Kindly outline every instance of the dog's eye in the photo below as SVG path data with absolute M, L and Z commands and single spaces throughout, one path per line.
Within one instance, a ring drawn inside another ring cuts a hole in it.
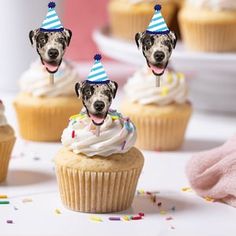
M 164 40 L 163 43 L 163 45 L 168 46 L 170 45 L 170 41 L 168 40 Z
M 85 88 L 84 93 L 86 96 L 91 96 L 92 94 L 92 93 L 90 89 L 86 89 Z
M 58 42 L 63 44 L 64 42 L 65 44 L 65 39 L 63 38 L 58 38 Z
M 46 43 L 46 39 L 41 37 L 40 39 L 39 37 L 39 41 L 41 44 L 45 44 Z
M 152 41 L 150 37 L 146 37 L 144 40 L 144 44 L 148 45 L 152 45 Z

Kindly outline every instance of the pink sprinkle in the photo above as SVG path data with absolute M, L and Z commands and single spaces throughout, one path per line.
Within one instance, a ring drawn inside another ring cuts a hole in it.
M 140 216 L 132 216 L 132 218 L 130 219 L 135 220 L 141 220 L 143 218 Z
M 146 192 L 147 195 L 152 195 L 152 193 L 150 192 Z
M 142 217 L 144 217 L 145 214 L 143 212 L 139 212 L 138 215 Z
M 159 201 L 157 205 L 160 207 L 162 205 L 161 201 L 160 203 Z
M 75 131 L 73 129 L 72 134 L 72 138 L 75 138 Z
M 173 220 L 173 218 L 171 217 L 167 217 L 166 220 L 169 221 L 169 220 Z

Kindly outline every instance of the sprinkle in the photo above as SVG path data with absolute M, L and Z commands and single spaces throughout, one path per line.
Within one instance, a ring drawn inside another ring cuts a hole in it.
M 146 192 L 142 189 L 141 189 L 137 191 L 137 194 L 140 195 L 144 194 Z
M 167 217 L 166 220 L 169 221 L 174 219 L 171 217 Z
M 15 205 L 13 208 L 14 210 L 18 210 L 18 209 Z
M 61 214 L 61 211 L 59 209 L 55 209 L 55 213 L 57 214 Z
M 148 195 L 152 195 L 152 193 L 147 191 L 146 194 Z
M 97 222 L 103 222 L 103 220 L 99 217 L 95 216 L 91 216 L 90 219 L 91 220 Z
M 163 210 L 159 212 L 161 213 L 159 214 L 163 215 L 167 214 L 167 212 Z
M 27 203 L 32 202 L 32 199 L 30 198 L 26 198 L 22 200 L 23 203 Z
M 115 115 L 111 115 L 112 120 L 118 120 L 119 118 L 119 116 Z
M 120 221 L 122 219 L 119 217 L 109 217 L 109 220 L 112 221 Z
M 172 73 L 169 73 L 167 76 L 167 81 L 170 85 L 173 81 L 173 78 Z
M 11 203 L 8 201 L 0 201 L 0 205 L 6 205 Z
M 192 189 L 189 187 L 183 187 L 181 190 L 184 192 L 192 192 Z
M 122 145 L 121 150 L 124 150 L 126 144 L 126 140 L 125 140 Z
M 143 212 L 139 212 L 138 215 L 142 217 L 144 217 L 145 214 Z
M 132 218 L 130 219 L 135 220 L 141 220 L 143 218 L 140 216 L 132 216 Z
M 72 126 L 73 125 L 78 122 L 75 120 L 72 122 Z
M 130 221 L 130 217 L 126 215 L 126 217 L 125 215 L 122 219 L 125 221 Z
M 0 195 L 0 199 L 5 199 L 9 197 L 6 195 Z
M 162 204 L 162 202 L 159 202 L 157 204 L 159 208 Z
M 40 157 L 35 156 L 34 158 L 33 156 L 33 160 L 38 161 L 40 160 Z
M 6 223 L 11 224 L 13 224 L 13 220 L 7 220 Z
M 175 227 L 173 226 L 171 226 L 171 229 L 175 229 Z
M 209 202 L 214 202 L 214 199 L 212 197 L 206 196 L 204 199 Z
M 171 209 L 173 211 L 177 210 L 176 209 L 174 205 Z
M 184 78 L 185 78 L 183 73 L 177 73 L 177 76 L 179 80 L 184 80 Z
M 73 129 L 72 134 L 72 138 L 75 138 L 75 131 Z
M 151 199 L 153 203 L 156 203 L 156 196 L 154 195 L 155 196 L 151 196 Z
M 162 87 L 161 96 L 166 96 L 169 92 L 169 91 L 168 87 L 164 86 Z

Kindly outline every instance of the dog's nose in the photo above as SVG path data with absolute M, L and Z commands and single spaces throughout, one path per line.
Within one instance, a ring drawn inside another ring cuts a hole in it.
M 60 52 L 56 49 L 51 48 L 50 50 L 49 48 L 48 55 L 50 58 L 51 59 L 56 59 L 58 57 L 59 53 Z
M 97 101 L 94 103 L 94 107 L 96 111 L 102 111 L 105 106 L 105 103 L 102 101 Z
M 156 51 L 154 54 L 154 57 L 157 62 L 159 62 L 164 61 L 162 60 L 166 57 L 165 56 L 164 52 L 160 51 Z

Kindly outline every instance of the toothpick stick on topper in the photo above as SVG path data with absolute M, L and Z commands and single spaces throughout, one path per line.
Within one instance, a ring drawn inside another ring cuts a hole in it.
M 83 104 L 85 108 L 87 113 L 96 129 L 95 133 L 98 137 L 100 134 L 100 128 L 107 116 L 113 98 L 115 98 L 118 85 L 116 82 L 109 80 L 105 70 L 101 62 L 102 57 L 99 53 L 94 56 L 94 64 L 87 78 L 87 80 L 80 82 L 75 85 L 75 90 L 78 97 L 82 98 Z
M 43 65 L 49 73 L 49 83 L 52 84 L 54 83 L 54 75 L 58 70 L 62 61 L 67 46 L 69 46 L 72 35 L 72 31 L 63 27 L 61 22 L 55 10 L 56 5 L 55 2 L 49 2 L 48 7 L 48 11 L 46 16 L 40 28 L 30 31 L 29 36 L 32 45 L 36 47 L 37 53 L 39 54 L 41 61 Z
M 159 87 L 160 85 L 160 76 L 163 75 L 167 66 L 173 50 L 175 48 L 177 40 L 176 34 L 174 32 L 170 31 L 162 15 L 161 10 L 161 6 L 157 4 L 154 8 L 155 10 L 154 14 L 145 32 L 138 32 L 135 36 L 135 40 L 138 48 L 142 48 L 142 51 L 147 63 L 148 67 L 150 67 L 153 73 L 156 77 L 156 86 Z

